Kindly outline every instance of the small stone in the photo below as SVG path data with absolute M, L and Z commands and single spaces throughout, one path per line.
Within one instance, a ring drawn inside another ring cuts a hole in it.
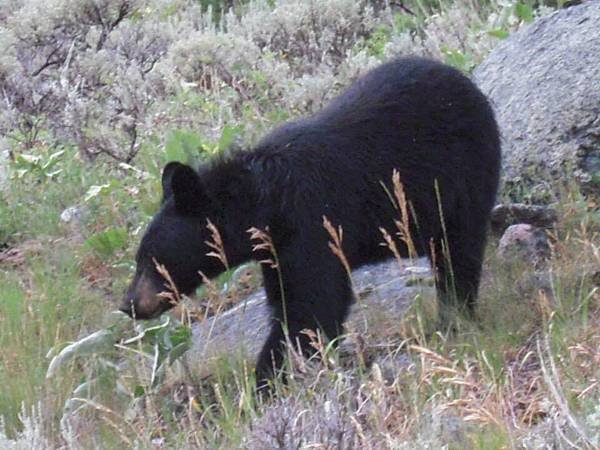
M 406 281 L 406 287 L 421 286 L 435 286 L 435 280 L 431 270 L 429 267 L 419 266 L 408 266 L 404 268 L 404 272 L 407 276 Z
M 544 231 L 531 225 L 522 223 L 509 226 L 501 238 L 497 252 L 498 256 L 503 259 L 523 259 L 531 263 L 537 268 L 550 256 L 550 249 L 547 237 Z
M 87 212 L 84 208 L 77 206 L 72 206 L 67 208 L 61 213 L 60 218 L 61 221 L 66 224 L 74 224 L 78 225 L 82 224 Z
M 421 276 L 425 277 L 427 276 L 431 276 L 431 270 L 429 267 L 423 266 L 408 266 L 404 267 L 404 272 L 410 275 L 417 276 Z

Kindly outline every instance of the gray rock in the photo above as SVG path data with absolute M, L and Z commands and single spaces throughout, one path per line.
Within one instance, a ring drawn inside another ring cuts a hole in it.
M 81 224 L 86 214 L 86 211 L 80 207 L 76 206 L 71 206 L 62 211 L 60 218 L 63 223 L 67 224 L 71 224 L 75 223 L 79 225 Z
M 529 224 L 541 228 L 552 228 L 557 220 L 557 213 L 555 209 L 551 207 L 539 205 L 529 205 L 517 203 L 511 204 L 500 204 L 495 206 L 491 213 L 491 223 L 493 232 L 498 235 L 502 233 L 511 225 L 522 223 Z
M 474 72 L 474 79 L 494 105 L 503 138 L 504 177 L 506 193 L 520 199 L 526 191 L 536 200 L 559 195 L 560 184 L 556 180 L 564 182 L 566 176 L 573 176 L 585 192 L 600 193 L 600 1 L 588 1 L 579 5 L 560 10 L 536 21 L 524 29 L 512 35 L 494 49 L 489 56 Z
M 86 226 L 86 221 L 89 215 L 89 209 L 85 206 L 71 206 L 62 211 L 60 215 L 60 219 L 64 228 L 68 233 L 70 238 L 75 242 L 83 242 L 84 238 L 84 233 Z
M 497 252 L 499 257 L 503 259 L 522 259 L 529 262 L 536 267 L 540 267 L 550 255 L 550 249 L 547 237 L 543 230 L 528 224 L 516 224 L 509 227 L 501 238 Z
M 382 316 L 388 321 L 400 320 L 417 293 L 433 283 L 428 282 L 431 276 L 426 259 L 418 259 L 408 267 L 399 267 L 395 260 L 379 264 L 363 266 L 353 272 L 353 282 L 357 300 L 353 306 L 347 323 L 349 328 L 356 332 L 366 329 L 368 322 Z M 207 320 L 193 325 L 193 347 L 186 353 L 190 366 L 197 366 L 207 359 L 228 353 L 240 351 L 253 360 L 258 354 L 268 334 L 269 328 L 269 310 L 267 306 L 265 291 L 261 289 L 234 308 Z M 414 284 L 415 272 L 423 280 L 423 284 Z M 407 285 L 408 280 L 412 280 L 411 286 Z

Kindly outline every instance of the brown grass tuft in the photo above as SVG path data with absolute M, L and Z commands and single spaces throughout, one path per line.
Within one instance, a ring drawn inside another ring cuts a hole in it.
M 331 238 L 333 242 L 328 242 L 328 245 L 331 251 L 337 256 L 347 272 L 347 276 L 351 278 L 351 268 L 349 263 L 344 253 L 342 248 L 343 234 L 343 230 L 340 224 L 336 229 L 327 218 L 326 216 L 323 216 L 323 225 L 326 230 Z
M 269 253 L 273 257 L 262 258 L 259 262 L 260 264 L 264 264 L 274 269 L 278 269 L 278 262 L 276 250 L 269 232 L 269 228 L 268 227 L 264 230 L 253 227 L 247 230 L 250 235 L 250 240 L 259 242 L 257 244 L 253 244 L 252 250 L 255 252 L 260 252 L 264 251 Z
M 182 297 L 178 290 L 169 273 L 165 266 L 161 264 L 153 257 L 152 260 L 158 273 L 165 279 L 165 286 L 168 290 L 162 292 L 158 294 L 159 297 L 167 299 L 174 306 L 180 303 Z
M 402 242 L 406 244 L 408 251 L 408 256 L 412 259 L 417 257 L 417 252 L 410 231 L 410 212 L 409 214 L 410 205 L 405 193 L 404 186 L 401 180 L 399 172 L 394 168 L 392 179 L 394 190 L 394 194 L 400 214 L 400 220 L 396 220 L 395 223 L 398 230 L 397 233 Z
M 211 240 L 205 242 L 213 251 L 207 253 L 207 256 L 215 257 L 222 263 L 227 270 L 230 268 L 226 255 L 222 238 L 218 230 L 214 224 L 207 218 L 207 228 L 211 233 Z

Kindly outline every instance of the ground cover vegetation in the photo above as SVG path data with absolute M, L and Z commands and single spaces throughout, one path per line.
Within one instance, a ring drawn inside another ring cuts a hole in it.
M 0 448 L 367 448 L 594 448 L 600 441 L 600 298 L 597 269 L 600 265 L 598 206 L 566 182 L 555 200 L 560 219 L 550 234 L 553 249 L 546 268 L 540 272 L 521 261 L 504 262 L 494 255 L 492 239 L 486 262 L 477 323 L 458 319 L 456 333 L 437 332 L 433 292 L 424 289 L 402 323 L 387 323 L 384 316 L 359 338 L 349 330 L 350 354 L 337 352 L 314 336 L 321 359 L 307 362 L 290 354 L 288 385 L 276 385 L 277 398 L 263 401 L 254 396 L 252 365 L 235 353 L 209 363 L 201 373 L 183 357 L 191 339 L 189 323 L 221 312 L 257 284 L 249 277 L 255 268 L 233 269 L 201 290 L 195 303 L 185 303 L 175 315 L 137 325 L 114 312 L 133 269 L 133 255 L 143 229 L 160 204 L 160 170 L 168 160 L 196 164 L 234 146 L 249 146 L 277 123 L 318 110 L 361 73 L 398 54 L 428 55 L 470 72 L 498 42 L 539 16 L 563 6 L 562 2 L 495 0 L 327 1 L 5 0 L 0 7 L 0 387 Z

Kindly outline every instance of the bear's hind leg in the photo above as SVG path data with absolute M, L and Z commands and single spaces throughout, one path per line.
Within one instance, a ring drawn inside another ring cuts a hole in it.
M 437 293 L 441 314 L 444 308 L 453 307 L 464 313 L 470 318 L 474 317 L 483 261 L 486 239 L 486 229 L 485 222 L 468 227 L 456 227 L 452 224 L 448 224 L 445 235 L 438 238 L 434 243 L 434 254 L 432 258 L 435 263 Z

